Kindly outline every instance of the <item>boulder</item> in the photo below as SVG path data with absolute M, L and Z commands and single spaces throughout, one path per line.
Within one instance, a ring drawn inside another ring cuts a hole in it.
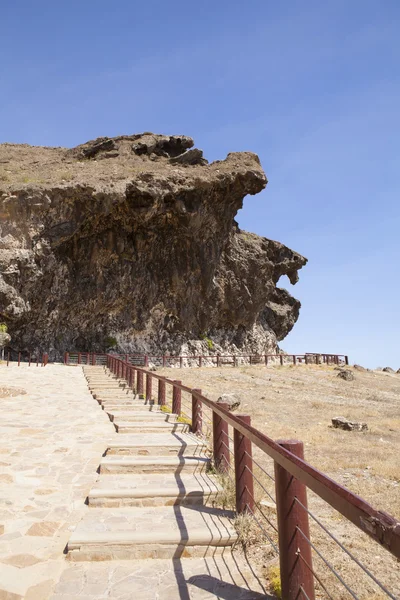
M 355 364 L 353 368 L 359 371 L 366 371 L 368 370 L 360 365 L 356 364 Z
M 230 411 L 234 411 L 240 406 L 241 402 L 237 395 L 232 393 L 225 393 L 227 394 L 223 394 L 218 398 L 217 403 L 223 403 L 228 404 L 228 410 Z
M 353 373 L 349 370 L 342 369 L 337 375 L 337 377 L 341 378 L 347 381 L 353 381 L 355 378 Z
M 6 332 L 4 332 L 0 331 L 0 349 L 8 345 L 11 340 L 11 336 Z
M 348 431 L 367 431 L 369 426 L 364 422 L 349 421 L 349 420 L 341 416 L 332 419 L 332 424 L 334 428 L 339 428 Z
M 395 372 L 394 369 L 393 369 L 390 367 L 384 367 L 383 370 L 383 372 L 393 373 Z

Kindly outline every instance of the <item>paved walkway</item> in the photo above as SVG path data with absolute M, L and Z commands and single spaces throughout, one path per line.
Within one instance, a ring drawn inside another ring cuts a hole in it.
M 206 472 L 207 460 L 202 442 L 186 431 L 187 426 L 135 397 L 102 369 L 87 368 L 87 377 L 98 402 L 90 394 L 81 368 L 50 365 L 45 368 L 24 367 L 0 367 L 0 387 L 13 385 L 26 390 L 26 394 L 0 399 L 2 410 L 0 457 L 0 600 L 36 599 L 69 600 L 76 598 L 91 600 L 104 599 L 126 600 L 138 596 L 144 600 L 166 599 L 201 600 L 220 598 L 251 600 L 268 597 L 250 566 L 237 561 L 230 548 L 237 537 L 226 512 L 211 508 L 210 501 L 218 496 L 218 484 Z

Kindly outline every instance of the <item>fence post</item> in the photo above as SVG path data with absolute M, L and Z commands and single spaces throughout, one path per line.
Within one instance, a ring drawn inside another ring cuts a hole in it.
M 306 353 L 304 356 L 304 361 L 307 366 L 308 363 L 308 357 Z
M 166 365 L 166 357 L 167 356 L 163 355 L 162 360 L 162 366 L 165 367 Z
M 180 356 L 180 368 L 182 368 L 183 364 L 183 358 L 184 357 Z
M 20 366 L 21 353 L 19 351 L 18 354 L 18 366 Z
M 237 430 L 234 428 L 234 450 L 235 472 L 236 504 L 236 509 L 239 514 L 246 512 L 254 512 L 255 505 L 254 496 L 254 489 L 252 453 L 252 446 L 251 441 Z M 251 417 L 248 415 L 237 415 L 246 425 L 251 425 Z
M 202 434 L 202 402 L 192 393 L 192 427 L 191 429 L 192 433 L 200 435 Z M 201 389 L 193 389 L 192 392 L 197 392 L 199 394 L 203 393 Z
M 291 475 L 281 466 L 275 463 L 275 483 L 280 559 L 280 569 L 282 598 L 286 600 L 298 600 L 302 589 L 310 600 L 315 599 L 311 547 L 298 531 L 299 529 L 310 540 L 308 514 L 296 500 L 297 499 L 307 508 L 307 491 L 306 486 Z M 278 444 L 300 458 L 304 458 L 303 442 L 295 440 L 278 440 Z
M 81 352 L 78 352 L 78 365 L 82 364 L 81 363 Z
M 143 397 L 143 372 L 140 370 L 138 370 L 137 373 L 137 394 L 140 396 L 138 397 Z
M 296 365 L 296 355 L 293 355 L 293 364 Z
M 31 352 L 29 352 L 29 368 L 31 365 Z
M 280 356 L 280 365 L 283 366 L 283 355 L 282 354 L 278 355 Z
M 237 359 L 235 354 L 233 357 L 233 367 L 236 367 L 237 365 Z
M 213 448 L 214 462 L 216 469 L 222 472 L 227 472 L 229 468 L 230 462 L 229 437 L 228 436 L 228 423 L 221 417 L 217 413 L 213 411 L 212 415 L 213 433 Z M 229 410 L 229 405 L 225 403 L 218 403 L 218 406 L 226 410 Z
M 268 355 L 265 355 L 265 366 L 268 366 Z
M 349 363 L 349 359 L 347 355 L 345 357 L 345 363 L 348 367 Z
M 165 380 L 159 378 L 158 383 L 158 405 L 163 406 L 165 405 L 165 399 L 166 385 Z
M 146 376 L 146 394 L 145 399 L 151 402 L 152 398 L 152 375 L 149 373 L 147 373 Z
M 220 356 L 218 353 L 216 358 L 217 358 L 216 366 L 219 367 L 220 365 Z
M 7 367 L 9 366 L 10 356 L 10 352 L 8 352 L 7 357 Z
M 144 358 L 144 366 L 145 368 L 148 367 L 149 362 L 148 355 L 145 355 Z
M 172 413 L 175 414 L 180 415 L 181 411 L 181 390 L 173 384 L 172 410 Z M 183 383 L 179 380 L 174 380 L 174 384 L 182 385 L 180 384 Z
M 200 356 L 199 357 L 199 368 L 203 367 L 202 366 L 202 358 L 204 357 Z

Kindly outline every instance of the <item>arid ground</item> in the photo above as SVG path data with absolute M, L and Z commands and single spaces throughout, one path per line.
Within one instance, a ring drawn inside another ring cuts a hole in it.
M 310 365 L 277 367 L 251 366 L 241 368 L 157 369 L 157 374 L 162 374 L 172 379 L 179 379 L 189 386 L 202 389 L 204 394 L 215 400 L 224 393 L 234 393 L 241 399 L 241 405 L 237 412 L 251 415 L 253 425 L 273 439 L 294 438 L 304 441 L 306 460 L 366 500 L 376 508 L 400 516 L 400 375 L 382 372 L 350 368 L 356 378 L 352 382 L 338 378 L 338 371 L 333 367 Z M 313 494 L 309 494 L 310 509 L 358 558 L 362 560 L 395 595 L 400 594 L 400 566 L 388 553 Z M 376 599 L 388 597 L 372 584 L 335 543 L 316 524 L 311 522 L 312 539 L 330 562 L 351 585 L 360 598 Z M 331 425 L 331 419 L 336 416 L 366 422 L 369 429 L 365 432 L 353 432 L 334 429 Z M 263 534 L 258 531 L 256 548 L 248 549 L 260 560 L 268 561 L 274 553 L 269 543 L 260 546 Z M 329 576 L 327 566 L 314 555 L 314 567 L 327 587 L 334 585 L 335 577 Z M 263 510 L 273 523 L 275 514 L 267 495 L 260 487 L 256 493 L 265 506 Z M 272 461 L 256 448 L 252 451 L 257 462 L 273 475 Z M 274 495 L 273 483 L 260 471 L 256 471 L 262 483 L 270 493 Z M 335 599 L 352 597 L 342 586 L 338 584 L 333 595 Z M 266 530 L 274 540 L 274 531 L 266 525 Z M 183 398 L 187 409 L 189 398 Z M 320 597 L 328 597 L 322 591 Z

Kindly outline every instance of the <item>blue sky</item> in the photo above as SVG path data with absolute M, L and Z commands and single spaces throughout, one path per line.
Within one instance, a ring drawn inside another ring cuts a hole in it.
M 250 150 L 258 153 L 270 182 L 261 195 L 247 198 L 238 217 L 240 227 L 282 242 L 308 257 L 309 263 L 300 274 L 300 281 L 294 288 L 283 279 L 281 283 L 303 302 L 300 319 L 282 346 L 290 352 L 318 351 L 348 353 L 351 360 L 368 366 L 400 366 L 399 190 L 400 130 L 400 4 L 397 0 L 295 1 L 249 0 L 245 3 L 225 0 L 200 2 L 150 0 L 146 2 L 90 0 L 70 2 L 3 0 L 0 45 L 0 140 L 41 145 L 72 146 L 99 136 L 147 131 L 190 134 L 209 160 L 224 158 L 229 151 Z

